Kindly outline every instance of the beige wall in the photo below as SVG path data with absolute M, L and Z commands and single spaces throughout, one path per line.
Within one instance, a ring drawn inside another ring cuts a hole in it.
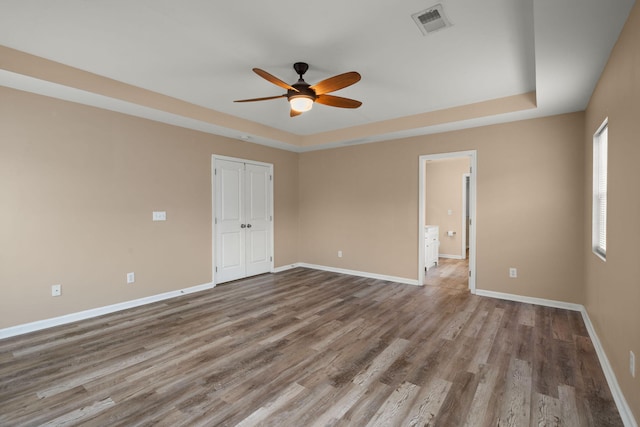
M 2 233 L 0 282 L 5 290 L 0 327 L 15 325 L 209 282 L 211 278 L 211 211 L 210 160 L 213 153 L 275 163 L 275 266 L 304 262 L 417 280 L 418 258 L 418 158 L 421 154 L 478 149 L 478 253 L 477 288 L 582 303 L 582 254 L 576 251 L 576 241 L 582 242 L 584 194 L 575 188 L 582 188 L 584 148 L 583 139 L 584 115 L 579 113 L 393 141 L 298 154 L 196 132 L 128 116 L 2 88 L 0 142 L 2 150 L 0 192 L 3 202 L 0 219 Z M 163 224 L 149 221 L 152 210 L 166 210 L 169 220 Z M 63 298 L 51 298 L 50 285 L 63 284 Z M 136 285 L 127 286 L 123 279 L 127 271 L 136 271 Z M 519 267 L 519 279 L 507 279 L 509 266 Z
M 586 162 L 584 181 L 586 186 L 584 211 L 588 213 L 584 233 L 586 242 L 583 246 L 586 258 L 586 307 L 625 396 L 634 413 L 636 419 L 640 420 L 640 255 L 638 247 L 640 240 L 640 191 L 638 187 L 638 162 L 640 158 L 640 5 L 636 3 L 620 36 L 588 106 L 586 114 L 585 150 Z M 607 259 L 604 263 L 591 252 L 592 136 L 606 116 L 609 118 Z M 629 351 L 634 351 L 636 358 L 636 378 L 632 378 L 629 372 Z
M 378 143 L 305 153 L 300 154 L 300 261 L 314 264 L 414 279 L 418 277 L 418 177 L 419 155 L 468 150 L 478 150 L 477 199 L 477 288 L 577 303 L 583 303 L 583 237 L 584 113 L 575 113 L 551 117 Z M 508 278 L 508 267 L 518 267 L 518 279 Z M 343 250 L 343 258 L 337 258 L 337 250 Z
M 431 225 L 438 225 L 440 244 L 439 252 L 441 256 L 446 255 L 463 258 L 466 256 L 462 243 L 463 235 L 462 225 L 465 214 L 462 200 L 463 194 L 463 175 L 469 173 L 470 163 L 469 158 L 450 159 L 427 161 L 425 168 L 425 223 Z M 447 230 L 455 231 L 454 236 L 448 237 Z M 448 214 L 451 209 L 451 215 Z
M 298 181 L 297 154 L 180 128 L 133 117 L 0 87 L 0 284 L 0 328 L 26 323 L 211 282 L 211 155 L 218 154 L 273 163 L 275 187 L 275 266 L 297 262 Z M 153 210 L 166 210 L 167 222 L 151 222 Z M 62 284 L 63 297 L 51 298 L 52 284 Z M 136 275 L 136 284 L 126 285 L 124 275 L 132 270 Z

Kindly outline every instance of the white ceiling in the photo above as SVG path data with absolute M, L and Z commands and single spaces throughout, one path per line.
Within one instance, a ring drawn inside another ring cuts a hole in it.
M 384 135 L 359 135 L 355 129 L 349 137 L 364 142 L 547 115 L 583 110 L 635 0 L 409 0 L 405 1 L 365 0 L 309 2 L 286 0 L 252 1 L 170 0 L 1 0 L 0 5 L 0 44 L 5 46 L 297 135 L 308 135 L 365 125 L 535 91 L 538 108 L 460 122 L 420 127 L 413 126 Z M 361 82 L 333 94 L 363 101 L 363 106 L 353 111 L 316 104 L 311 112 L 290 119 L 286 99 L 238 104 L 232 100 L 283 94 L 284 90 L 255 75 L 250 69 L 257 66 L 291 84 L 298 79 L 291 65 L 300 60 L 311 65 L 304 79 L 311 84 L 345 71 L 358 71 L 363 76 Z M 5 71 L 0 73 L 0 84 L 233 137 L 246 133 L 222 124 L 213 125 L 89 93 Z M 410 15 L 440 2 L 454 26 L 423 37 Z M 256 135 L 249 135 L 254 141 L 302 152 L 301 148 Z M 316 147 L 333 146 L 342 141 Z

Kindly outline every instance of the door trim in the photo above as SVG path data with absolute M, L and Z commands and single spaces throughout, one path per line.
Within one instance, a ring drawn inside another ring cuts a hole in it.
M 469 188 L 470 186 L 470 173 L 466 173 L 462 175 L 462 207 L 463 205 L 462 213 L 462 229 L 461 227 L 462 240 L 461 244 L 462 250 L 462 259 L 466 259 L 467 243 L 467 219 L 466 213 L 468 208 L 467 201 L 471 196 L 466 193 L 470 192 L 470 187 L 467 191 L 467 177 L 469 180 Z
M 424 226 L 426 217 L 425 206 L 425 187 L 426 165 L 427 160 L 437 160 L 459 158 L 469 158 L 471 170 L 470 177 L 470 186 L 469 203 L 471 225 L 469 235 L 469 289 L 472 294 L 476 294 L 476 276 L 477 272 L 476 261 L 476 227 L 477 229 L 476 214 L 477 164 L 477 150 L 469 150 L 467 151 L 451 152 L 423 155 L 419 156 L 419 178 L 418 213 L 419 217 L 418 226 L 418 281 L 420 285 L 424 285 L 425 273 L 425 252 Z
M 212 240 L 211 247 L 212 247 L 211 260 L 212 283 L 217 284 L 216 277 L 216 228 L 215 219 L 216 207 L 215 202 L 216 198 L 215 189 L 216 182 L 215 165 L 216 160 L 222 160 L 238 162 L 268 167 L 271 178 L 268 190 L 268 196 L 270 201 L 269 214 L 271 218 L 269 229 L 270 237 L 270 272 L 274 272 L 275 253 L 274 252 L 275 244 L 274 225 L 275 221 L 274 208 L 274 183 L 275 179 L 274 172 L 274 164 L 226 156 L 213 154 L 211 160 L 211 218 L 212 232 L 211 236 Z

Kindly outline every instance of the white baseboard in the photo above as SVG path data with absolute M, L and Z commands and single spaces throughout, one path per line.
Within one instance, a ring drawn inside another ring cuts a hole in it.
M 614 372 L 589 317 L 584 305 L 539 298 L 523 296 L 498 292 L 476 289 L 476 295 L 532 304 L 556 308 L 566 309 L 580 312 L 588 332 L 590 338 L 593 344 L 615 402 L 625 427 L 638 427 L 633 414 L 622 392 L 618 383 Z
M 547 299 L 524 296 L 480 289 L 476 289 L 476 295 L 512 301 L 520 302 L 555 308 L 567 309 L 574 311 L 580 311 L 584 310 L 583 305 Z
M 92 318 L 111 313 L 179 296 L 210 289 L 215 286 L 212 282 L 183 289 L 150 296 L 138 299 L 82 311 L 48 319 L 28 323 L 6 328 L 0 329 L 0 339 L 7 338 L 74 322 L 81 320 Z
M 274 273 L 280 273 L 289 270 L 299 267 L 299 265 L 298 263 L 294 263 L 294 264 L 287 265 L 274 268 L 271 272 Z
M 312 264 L 302 263 L 298 263 L 297 266 L 307 268 L 338 273 L 362 277 L 383 280 L 412 285 L 420 285 L 417 279 L 411 279 L 393 276 L 382 275 L 373 273 L 351 270 L 318 265 Z
M 443 254 L 439 254 L 438 257 L 441 258 L 452 259 L 456 259 L 460 260 L 465 259 L 465 257 L 458 255 Z
M 586 310 L 582 305 L 581 313 L 588 332 L 597 354 L 608 384 L 625 427 L 638 427 L 633 414 L 621 390 L 614 372 L 611 366 Z

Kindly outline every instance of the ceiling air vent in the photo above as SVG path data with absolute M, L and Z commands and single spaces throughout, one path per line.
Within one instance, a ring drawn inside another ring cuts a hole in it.
M 445 15 L 441 3 L 424 10 L 411 15 L 413 19 L 423 34 L 424 35 L 449 27 L 452 25 Z

